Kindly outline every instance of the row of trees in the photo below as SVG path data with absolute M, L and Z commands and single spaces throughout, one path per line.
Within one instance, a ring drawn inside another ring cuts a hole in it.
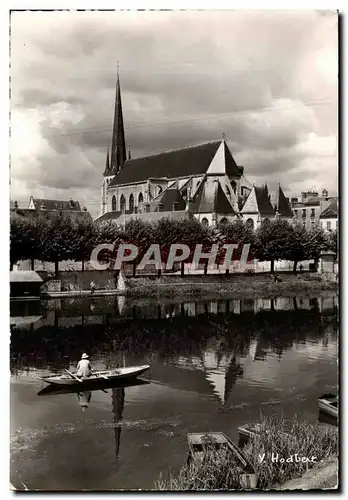
M 319 227 L 308 230 L 301 225 L 291 225 L 285 220 L 276 220 L 265 223 L 255 231 L 241 221 L 223 225 L 217 228 L 205 227 L 195 220 L 185 220 L 181 221 L 165 219 L 152 223 L 132 219 L 123 229 L 110 222 L 95 224 L 91 222 L 77 222 L 67 217 L 57 217 L 49 220 L 41 218 L 30 219 L 11 217 L 11 237 L 10 260 L 11 266 L 20 260 L 29 259 L 33 262 L 35 259 L 55 263 L 56 274 L 58 270 L 58 262 L 64 260 L 89 261 L 92 250 L 99 244 L 110 243 L 117 248 L 120 243 L 132 243 L 140 249 L 135 265 L 141 259 L 151 244 L 156 243 L 160 244 L 162 260 L 166 261 L 171 243 L 185 244 L 192 250 L 185 262 L 190 262 L 196 244 L 203 244 L 203 251 L 208 251 L 214 243 L 224 244 L 229 243 L 238 244 L 240 250 L 243 244 L 250 244 L 250 258 L 271 262 L 271 271 L 274 271 L 274 261 L 285 259 L 295 262 L 292 270 L 296 271 L 298 261 L 311 259 L 318 260 L 321 252 L 327 248 L 337 252 L 337 234 L 326 235 Z M 220 262 L 224 257 L 224 250 L 219 253 Z

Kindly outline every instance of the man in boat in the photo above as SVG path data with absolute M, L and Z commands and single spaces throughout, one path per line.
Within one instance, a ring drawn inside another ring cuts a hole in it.
M 89 356 L 85 353 L 83 353 L 79 362 L 77 366 L 77 371 L 76 376 L 77 376 L 83 379 L 88 378 L 90 377 L 92 373 L 91 364 L 89 360 Z

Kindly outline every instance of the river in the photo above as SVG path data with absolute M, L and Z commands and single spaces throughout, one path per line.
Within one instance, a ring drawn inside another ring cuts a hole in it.
M 238 426 L 281 411 L 288 420 L 296 414 L 313 424 L 318 420 L 317 397 L 326 392 L 337 392 L 338 377 L 337 373 L 338 341 L 337 296 L 331 293 L 318 297 L 286 297 L 276 299 L 197 301 L 178 303 L 169 301 L 129 301 L 122 297 L 55 300 L 43 302 L 11 302 L 11 481 L 15 487 L 42 490 L 68 490 L 153 489 L 157 479 L 170 470 L 177 471 L 185 462 L 187 455 L 186 433 L 191 432 L 223 431 L 236 442 Z M 152 369 L 144 376 L 150 383 L 121 388 L 93 391 L 86 411 L 82 411 L 81 400 L 76 393 L 37 395 L 46 386 L 37 376 L 75 367 L 83 351 L 88 353 L 94 369 L 150 363 Z

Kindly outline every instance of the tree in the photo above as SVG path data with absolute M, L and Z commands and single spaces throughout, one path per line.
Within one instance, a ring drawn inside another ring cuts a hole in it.
M 127 222 L 125 226 L 124 231 L 121 236 L 122 242 L 132 244 L 136 246 L 138 250 L 138 253 L 136 257 L 133 261 L 133 276 L 135 275 L 137 266 L 140 262 L 145 254 L 150 245 L 157 242 L 154 238 L 154 229 L 153 224 L 139 219 L 132 219 Z
M 202 252 L 210 251 L 213 240 L 213 232 L 211 228 L 202 225 L 198 220 L 194 219 L 175 220 L 167 218 L 162 218 L 154 224 L 154 242 L 159 243 L 161 247 L 161 255 L 162 261 L 167 261 L 171 244 L 180 244 L 187 245 L 190 249 L 190 253 L 188 257 L 181 262 L 181 272 L 184 273 L 184 264 L 192 261 L 193 255 L 197 244 L 202 244 Z M 204 271 L 207 272 L 207 266 Z
M 10 264 L 12 269 L 14 264 L 20 260 L 30 259 L 32 262 L 32 270 L 34 260 L 41 258 L 41 241 L 46 229 L 47 225 L 46 221 L 41 218 L 32 219 L 23 217 L 19 214 L 13 213 L 10 219 Z
M 327 236 L 327 248 L 335 253 L 337 257 L 338 251 L 338 234 L 337 230 L 335 230 L 330 232 L 329 232 Z
M 289 239 L 286 247 L 284 250 L 284 258 L 293 261 L 293 272 L 296 273 L 298 261 L 299 262 L 307 259 L 308 253 L 308 232 L 306 228 L 301 224 L 297 224 L 292 227 L 292 230 L 289 234 Z
M 233 255 L 236 260 L 240 259 L 243 249 L 243 245 L 250 243 L 249 258 L 254 258 L 256 251 L 256 235 L 253 229 L 242 220 L 236 220 L 231 223 L 218 225 L 216 238 L 222 243 L 219 255 L 219 262 L 223 262 L 225 258 L 226 250 L 222 248 L 224 244 L 234 244 L 239 246 L 234 252 Z
M 261 261 L 271 261 L 271 272 L 274 273 L 274 263 L 275 261 L 288 258 L 288 247 L 292 239 L 293 228 L 288 221 L 280 219 L 277 219 L 263 222 L 256 232 L 255 255 Z
M 96 225 L 92 222 L 86 221 L 88 222 L 82 221 L 75 224 L 74 229 L 74 237 L 76 240 L 76 251 L 74 254 L 74 261 L 82 261 L 82 271 L 84 271 L 84 263 L 90 259 L 91 253 L 94 247 L 95 247 L 97 230 Z
M 317 269 L 318 265 L 319 258 L 322 252 L 328 248 L 327 238 L 323 229 L 317 226 L 308 230 L 307 236 L 306 247 L 306 251 L 307 259 L 314 259 L 316 267 Z
M 55 266 L 55 274 L 58 275 L 58 262 L 67 259 L 75 259 L 79 251 L 79 241 L 76 236 L 76 224 L 68 217 L 58 215 L 47 221 L 46 229 L 40 242 L 41 256 L 42 259 L 50 262 L 54 262 Z

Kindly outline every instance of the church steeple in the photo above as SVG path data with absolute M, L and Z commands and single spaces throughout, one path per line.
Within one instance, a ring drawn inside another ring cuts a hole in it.
M 112 140 L 111 153 L 110 175 L 116 175 L 119 171 L 126 160 L 126 149 L 124 128 L 123 119 L 121 96 L 120 84 L 119 77 L 119 72 L 117 69 L 116 95 L 115 100 L 115 106 L 114 119 Z
M 110 175 L 110 168 L 109 151 L 109 146 L 107 149 L 106 163 L 105 170 L 103 175 L 106 176 Z

